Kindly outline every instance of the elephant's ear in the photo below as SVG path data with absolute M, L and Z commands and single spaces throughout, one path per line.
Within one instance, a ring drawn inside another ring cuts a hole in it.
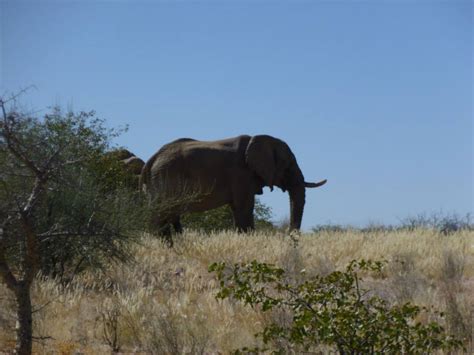
M 249 167 L 264 181 L 265 185 L 273 189 L 274 182 L 274 178 L 276 171 L 276 163 L 274 151 L 274 144 L 272 137 L 264 135 L 258 135 L 251 138 L 246 149 L 246 161 Z

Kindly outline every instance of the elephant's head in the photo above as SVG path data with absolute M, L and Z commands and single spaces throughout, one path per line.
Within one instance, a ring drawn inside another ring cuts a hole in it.
M 106 153 L 105 154 L 106 157 L 117 161 L 122 161 L 131 157 L 135 156 L 133 153 L 128 150 L 124 148 L 119 148 L 110 151 Z
M 290 196 L 290 229 L 299 229 L 301 225 L 305 201 L 305 189 L 317 187 L 324 185 L 327 180 L 323 180 L 317 183 L 311 183 L 305 182 L 304 177 L 298 165 L 294 155 L 286 143 L 276 138 L 266 135 L 258 135 L 251 138 L 246 149 L 246 161 L 248 165 L 262 181 L 264 186 L 269 186 L 272 191 L 274 185 L 282 189 L 283 192 L 288 191 Z
M 145 164 L 143 160 L 136 156 L 131 152 L 124 148 L 120 148 L 106 153 L 104 157 L 107 160 L 118 162 L 123 168 L 123 171 L 127 174 L 127 178 L 129 182 L 130 187 L 138 187 L 139 183 L 138 183 L 142 168 Z
M 145 163 L 143 160 L 136 156 L 132 156 L 128 158 L 120 161 L 124 164 L 126 170 L 134 175 L 139 176 Z

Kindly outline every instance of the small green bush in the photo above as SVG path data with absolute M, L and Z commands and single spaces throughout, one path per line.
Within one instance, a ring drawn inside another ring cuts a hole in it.
M 216 209 L 203 212 L 186 214 L 183 218 L 183 223 L 186 228 L 202 231 L 208 233 L 217 231 L 230 230 L 234 228 L 233 214 L 230 207 L 227 205 Z M 255 226 L 257 230 L 273 229 L 273 225 L 271 221 L 272 215 L 271 208 L 256 199 L 254 211 L 255 221 Z
M 209 268 L 209 272 L 215 272 L 221 287 L 216 297 L 222 299 L 231 297 L 253 307 L 259 307 L 263 312 L 274 309 L 290 310 L 293 321 L 287 326 L 272 323 L 264 328 L 263 332 L 256 334 L 267 347 L 272 341 L 285 340 L 296 351 L 317 351 L 319 346 L 334 348 L 339 354 L 426 354 L 439 349 L 450 350 L 462 347 L 462 342 L 446 334 L 442 326 L 434 321 L 424 324 L 417 321 L 419 315 L 423 312 L 430 312 L 429 309 L 408 303 L 392 306 L 380 297 L 373 295 L 361 286 L 360 271 L 381 275 L 384 262 L 360 260 L 353 260 L 344 271 L 336 271 L 324 276 L 316 276 L 297 284 L 288 284 L 284 269 L 256 261 L 246 264 L 236 264 L 230 267 L 223 263 L 214 263 Z M 257 353 L 272 349 L 244 348 L 234 353 Z M 444 314 L 433 311 L 439 318 Z

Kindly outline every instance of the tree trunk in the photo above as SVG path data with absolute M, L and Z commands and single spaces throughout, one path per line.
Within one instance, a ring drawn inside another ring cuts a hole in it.
M 19 283 L 15 292 L 17 307 L 16 343 L 16 353 L 20 355 L 28 355 L 32 353 L 32 310 L 30 292 L 30 283 L 21 282 Z

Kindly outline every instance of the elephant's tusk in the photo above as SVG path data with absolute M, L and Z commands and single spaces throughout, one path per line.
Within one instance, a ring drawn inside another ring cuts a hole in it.
M 314 188 L 319 187 L 323 185 L 327 182 L 327 179 L 325 179 L 321 181 L 316 183 L 310 182 L 305 182 L 305 187 L 308 188 Z

